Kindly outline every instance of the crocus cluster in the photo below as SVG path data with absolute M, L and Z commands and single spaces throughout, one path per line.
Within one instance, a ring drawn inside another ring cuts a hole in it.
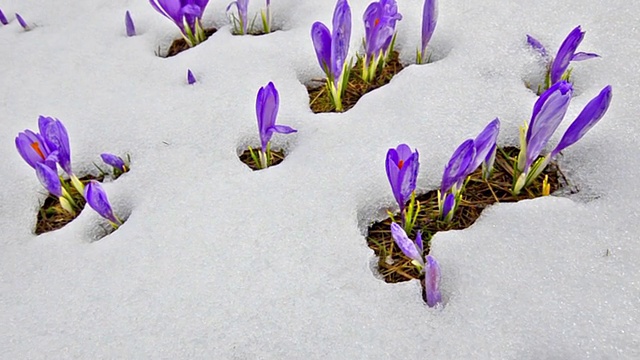
M 406 232 L 410 234 L 416 221 L 418 213 L 420 209 L 420 205 L 415 198 L 415 191 L 419 166 L 419 154 L 417 150 L 412 152 L 409 146 L 405 144 L 399 144 L 396 149 L 390 148 L 387 153 L 385 165 L 387 175 L 393 194 L 400 209 L 400 213 L 401 221 Z M 409 202 L 408 206 L 405 205 Z
M 430 255 L 424 256 L 424 249 L 421 231 L 417 232 L 415 241 L 410 240 L 403 228 L 394 221 L 391 225 L 391 231 L 392 237 L 404 255 L 411 259 L 414 266 L 425 276 L 423 284 L 425 301 L 429 307 L 434 307 L 442 302 L 441 294 L 439 287 L 441 272 L 439 265 L 435 258 Z
M 125 14 L 125 25 L 126 33 L 128 37 L 132 37 L 136 35 L 136 31 L 134 23 L 129 11 L 127 10 Z
M 200 43 L 207 38 L 201 23 L 201 19 L 209 0 L 148 0 L 154 9 L 172 21 L 178 26 L 187 44 L 192 47 Z
M 429 42 L 435 30 L 437 22 L 438 13 L 437 0 L 425 0 L 423 7 L 422 22 L 421 47 L 417 50 L 416 59 L 417 64 L 422 64 L 428 62 L 429 58 L 426 53 L 426 49 Z
M 500 126 L 499 118 L 496 118 L 487 125 L 475 139 L 467 139 L 455 150 L 451 158 L 445 167 L 440 188 L 438 194 L 438 205 L 441 218 L 446 221 L 451 221 L 461 199 L 465 183 L 468 176 L 481 166 L 484 180 L 488 179 L 492 170 L 497 147 L 496 142 Z
M 26 163 L 36 170 L 36 176 L 48 192 L 58 198 L 63 209 L 74 214 L 78 208 L 65 181 L 58 174 L 58 165 L 68 175 L 73 186 L 80 194 L 86 194 L 85 186 L 72 171 L 70 156 L 70 146 L 67 130 L 60 120 L 49 117 L 40 116 L 38 122 L 39 134 L 28 129 L 18 134 L 15 140 L 16 148 Z M 94 208 L 87 197 L 87 202 Z M 106 218 L 104 213 L 98 213 Z
M 285 134 L 297 132 L 298 131 L 288 126 L 275 124 L 279 107 L 279 94 L 274 84 L 270 81 L 265 87 L 261 87 L 258 92 L 256 102 L 256 112 L 259 134 L 261 142 L 261 149 L 255 151 L 249 146 L 250 154 L 254 161 L 261 170 L 271 165 L 272 159 L 270 140 L 274 132 Z
M 545 79 L 545 86 L 543 90 L 547 89 L 556 83 L 562 80 L 569 80 L 571 73 L 569 66 L 572 61 L 581 61 L 591 59 L 600 56 L 594 53 L 576 52 L 578 47 L 584 38 L 585 32 L 581 31 L 580 26 L 576 26 L 567 36 L 559 48 L 555 57 L 551 57 L 543 45 L 538 40 L 527 34 L 527 43 L 540 53 L 547 62 L 547 73 Z
M 385 61 L 388 59 L 393 50 L 393 45 L 395 41 L 396 29 L 395 31 L 397 21 L 401 20 L 402 16 L 398 11 L 396 0 L 380 0 L 371 3 L 366 9 L 363 16 L 365 31 L 364 45 L 365 51 L 364 59 L 362 61 L 362 77 L 364 81 L 370 82 L 374 79 L 379 66 L 384 66 Z
M 342 97 L 346 89 L 349 77 L 349 72 L 351 68 L 351 62 L 347 60 L 351 31 L 351 11 L 347 0 L 338 0 L 334 11 L 332 24 L 333 28 L 331 32 L 322 22 L 316 22 L 312 25 L 311 32 L 311 36 L 319 64 L 327 76 L 327 86 L 330 97 L 336 111 L 343 111 Z
M 579 140 L 604 116 L 609 106 L 612 96 L 612 90 L 610 85 L 603 88 L 597 96 L 590 100 L 577 117 L 568 128 L 555 148 L 544 157 L 538 158 L 546 145 L 564 118 L 570 103 L 573 90 L 572 85 L 565 80 L 561 80 L 553 85 L 538 98 L 533 108 L 532 116 L 528 124 L 520 128 L 520 152 L 518 156 L 514 177 L 513 194 L 519 194 L 522 189 L 532 183 L 556 155 Z

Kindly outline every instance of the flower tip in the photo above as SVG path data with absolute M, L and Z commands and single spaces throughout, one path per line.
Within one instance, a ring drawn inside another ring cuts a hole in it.
M 0 23 L 4 25 L 8 25 L 8 21 L 5 15 L 4 14 L 0 8 Z
M 187 81 L 189 85 L 194 85 L 192 84 L 196 83 L 196 79 L 194 75 L 190 69 L 188 69 L 187 74 Z
M 125 14 L 125 21 L 126 33 L 128 37 L 136 36 L 136 32 L 134 23 L 129 11 L 128 9 Z
M 23 18 L 17 13 L 15 13 L 15 16 L 22 28 L 27 31 L 31 29 L 30 28 L 29 26 Z

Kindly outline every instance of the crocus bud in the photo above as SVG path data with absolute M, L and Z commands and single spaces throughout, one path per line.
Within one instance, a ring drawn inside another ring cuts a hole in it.
M 126 172 L 127 171 L 127 167 L 125 161 L 120 157 L 116 155 L 108 153 L 102 153 L 100 156 L 105 163 L 122 172 Z
M 8 21 L 6 17 L 2 11 L 1 9 L 0 11 L 0 23 L 4 25 L 8 25 Z
M 194 75 L 190 69 L 188 69 L 187 74 L 187 81 L 189 85 L 196 83 L 196 79 Z
M 126 33 L 128 37 L 131 37 L 136 35 L 136 31 L 134 23 L 132 19 L 129 11 L 127 9 L 125 16 L 125 21 Z
M 101 216 L 106 219 L 116 228 L 123 223 L 114 214 L 106 193 L 99 182 L 92 180 L 85 186 L 84 195 L 88 205 L 93 209 Z
M 15 13 L 16 18 L 21 26 L 26 31 L 30 30 L 30 28 L 24 19 L 17 13 Z
M 434 307 L 442 302 L 441 293 L 439 289 L 439 285 L 441 276 L 441 272 L 439 264 L 433 256 L 427 255 L 425 263 L 425 270 L 424 289 L 426 301 L 429 307 Z

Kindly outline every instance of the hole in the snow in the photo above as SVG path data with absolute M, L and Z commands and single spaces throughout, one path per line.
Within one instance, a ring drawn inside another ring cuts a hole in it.
M 382 69 L 370 83 L 366 82 L 362 79 L 362 58 L 357 61 L 354 67 L 350 70 L 348 85 L 342 100 L 344 111 L 352 108 L 363 95 L 371 91 L 389 83 L 393 77 L 403 69 L 403 65 L 399 62 L 399 56 L 398 52 L 394 51 L 390 59 Z M 307 86 L 309 96 L 310 108 L 314 113 L 337 112 L 331 100 L 326 84 L 326 79 L 314 80 L 314 84 Z
M 259 162 L 260 157 L 259 152 L 260 148 L 259 147 L 256 149 L 252 149 L 254 155 L 252 157 L 251 151 L 247 149 L 239 155 L 239 159 L 250 168 L 255 171 L 264 169 L 265 167 L 260 166 Z M 283 150 L 276 150 L 272 149 L 269 151 L 270 157 L 267 161 L 268 167 L 272 167 L 277 165 L 281 163 L 284 159 L 286 155 Z
M 167 54 L 162 54 L 160 50 L 157 51 L 155 55 L 166 58 L 174 56 L 178 54 L 191 48 L 188 44 L 185 39 L 181 37 L 182 38 L 175 39 L 170 46 L 166 53 Z M 204 30 L 205 34 L 207 38 L 203 42 L 205 41 L 212 35 L 217 31 L 217 28 L 208 28 Z
M 451 222 L 445 222 L 439 219 L 438 211 L 437 190 L 433 190 L 417 197 L 421 207 L 416 224 L 410 238 L 415 239 L 417 230 L 422 230 L 425 255 L 429 253 L 431 239 L 435 233 L 441 231 L 465 229 L 472 225 L 479 217 L 483 210 L 494 203 L 505 202 L 515 202 L 526 199 L 536 198 L 542 196 L 542 181 L 547 175 L 551 193 L 568 186 L 567 181 L 555 162 L 552 162 L 534 182 L 523 190 L 518 196 L 514 196 L 511 192 L 513 176 L 513 165 L 519 149 L 512 147 L 498 148 L 493 173 L 488 181 L 482 181 L 481 168 L 471 175 L 463 193 L 463 198 Z M 390 232 L 391 219 L 387 218 L 368 227 L 366 238 L 367 243 L 378 258 L 377 269 L 384 281 L 390 283 L 396 283 L 424 277 L 416 269 L 409 258 L 405 256 L 395 243 Z M 399 218 L 397 214 L 393 216 Z

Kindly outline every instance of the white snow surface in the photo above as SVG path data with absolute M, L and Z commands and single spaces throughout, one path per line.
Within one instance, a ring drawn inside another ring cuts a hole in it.
M 205 25 L 220 28 L 207 42 L 171 58 L 158 57 L 179 34 L 177 28 L 143 0 L 0 0 L 10 25 L 0 27 L 0 184 L 0 359 L 108 358 L 227 359 L 640 359 L 640 194 L 639 190 L 640 78 L 640 7 L 636 0 L 440 1 L 440 19 L 432 40 L 433 64 L 408 66 L 387 85 L 364 96 L 353 109 L 341 114 L 312 114 L 305 85 L 322 76 L 308 32 L 314 20 L 330 24 L 335 1 L 273 0 L 275 32 L 264 36 L 233 36 L 224 13 L 227 1 L 211 0 L 204 17 Z M 540 60 L 526 44 L 525 34 L 532 34 L 554 53 L 566 35 L 579 24 L 587 33 L 579 50 L 601 54 L 602 58 L 574 64 L 576 94 L 564 122 L 550 143 L 552 147 L 585 104 L 607 84 L 613 85 L 613 103 L 602 121 L 558 159 L 578 194 L 491 206 L 470 229 L 436 234 L 431 253 L 442 263 L 444 308 L 430 309 L 422 302 L 418 281 L 389 285 L 376 277 L 374 255 L 365 242 L 366 227 L 395 205 L 383 168 L 387 149 L 404 142 L 420 151 L 419 193 L 436 188 L 449 155 L 462 141 L 477 134 L 493 117 L 501 118 L 500 145 L 517 145 L 517 127 L 529 118 L 536 97 L 522 82 L 543 72 Z M 121 228 L 103 238 L 106 222 L 89 209 L 62 229 L 38 236 L 33 234 L 37 209 L 46 196 L 33 171 L 15 151 L 14 137 L 26 128 L 35 129 L 40 114 L 62 119 L 71 138 L 73 168 L 80 175 L 94 172 L 101 152 L 131 153 L 133 170 L 105 187 L 117 213 L 128 219 Z M 255 93 L 270 80 L 274 82 L 282 98 L 278 122 L 300 130 L 294 135 L 275 135 L 273 143 L 289 152 L 283 164 L 254 173 L 237 156 L 248 145 L 259 145 L 255 114 Z M 419 41 L 422 1 L 399 0 L 398 47 L 406 64 L 411 64 Z M 361 17 L 369 0 L 350 0 L 353 14 L 351 54 L 358 52 L 364 32 Z M 124 14 L 129 9 L 139 32 L 137 37 L 125 37 Z M 34 29 L 24 33 L 13 13 L 19 12 Z M 185 84 L 188 67 L 199 80 L 193 87 Z M 249 16 L 257 13 L 264 2 L 253 0 Z

